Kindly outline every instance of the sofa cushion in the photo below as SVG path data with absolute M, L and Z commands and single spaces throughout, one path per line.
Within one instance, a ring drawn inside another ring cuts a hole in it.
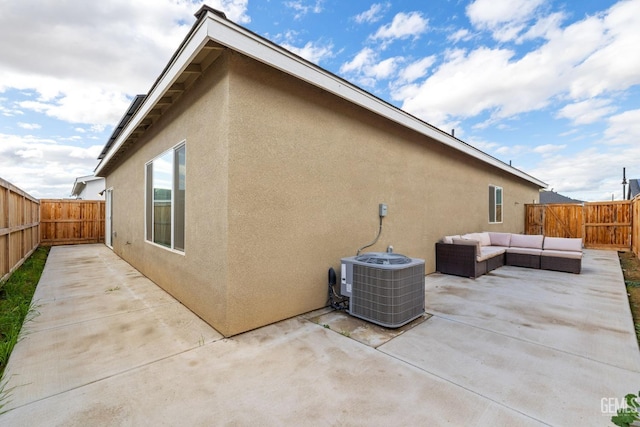
M 511 233 L 489 232 L 490 241 L 492 246 L 496 246 L 509 247 L 510 245 L 511 237 Z
M 444 236 L 442 239 L 442 243 L 452 244 L 454 238 L 459 239 L 461 238 L 460 235 L 453 235 L 451 236 Z
M 480 255 L 477 256 L 477 261 L 484 261 L 493 257 L 501 255 L 505 253 L 505 247 L 483 246 L 481 249 Z
M 531 235 L 511 234 L 510 247 L 525 248 L 542 249 L 543 245 L 544 235 Z
M 460 236 L 464 239 L 471 240 L 475 240 L 480 242 L 481 246 L 489 246 L 491 245 L 491 241 L 488 233 L 487 232 L 484 232 L 480 233 L 471 233 Z
M 453 244 L 462 245 L 476 246 L 476 256 L 481 253 L 481 247 L 480 242 L 476 240 L 464 239 L 457 239 L 455 238 L 451 240 Z
M 519 254 L 534 255 L 541 255 L 543 251 L 542 250 L 542 249 L 531 248 L 515 247 L 509 247 L 506 251 L 509 253 Z
M 543 249 L 547 250 L 564 251 L 571 251 L 582 252 L 582 238 L 567 238 L 549 237 L 545 237 L 543 247 Z
M 555 250 L 543 250 L 541 255 L 551 257 L 567 258 L 576 259 L 582 259 L 582 252 L 580 251 Z

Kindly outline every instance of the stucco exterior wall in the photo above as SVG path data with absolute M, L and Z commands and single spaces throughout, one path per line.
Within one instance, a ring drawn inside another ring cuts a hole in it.
M 113 247 L 115 252 L 221 332 L 229 330 L 227 324 L 227 187 L 228 79 L 224 56 L 191 88 L 180 97 L 146 133 L 145 137 L 107 177 L 107 187 L 113 187 Z M 178 253 L 145 241 L 145 164 L 182 141 L 186 142 L 185 253 Z
M 392 244 L 396 252 L 425 259 L 427 273 L 435 270 L 434 244 L 442 235 L 487 230 L 518 232 L 524 231 L 524 204 L 538 199 L 538 189 L 535 185 L 480 162 L 305 83 L 227 49 L 198 81 L 176 101 L 107 177 L 107 188 L 114 187 L 113 250 L 226 336 L 232 335 L 324 306 L 327 301 L 327 270 L 332 267 L 339 271 L 340 257 L 350 256 L 375 237 L 378 230 L 378 203 L 388 203 L 389 211 L 378 243 L 366 251 L 383 251 Z M 186 223 L 185 254 L 180 254 L 144 241 L 144 164 L 185 139 L 187 148 Z M 488 225 L 488 185 L 503 186 L 504 223 Z
M 240 55 L 232 54 L 230 82 L 229 205 L 229 322 L 244 330 L 323 306 L 327 299 L 327 269 L 333 266 L 339 273 L 340 257 L 355 255 L 357 248 L 373 240 L 378 230 L 378 203 L 387 203 L 389 211 L 378 243 L 367 251 L 383 251 L 391 244 L 398 253 L 425 259 L 427 273 L 435 269 L 434 243 L 445 234 L 490 230 L 524 232 L 524 204 L 538 199 L 538 187 L 466 156 L 302 82 Z M 488 224 L 488 188 L 490 184 L 504 187 L 504 223 Z

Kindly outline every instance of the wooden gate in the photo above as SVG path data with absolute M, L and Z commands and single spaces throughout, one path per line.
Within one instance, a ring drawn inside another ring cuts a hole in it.
M 595 202 L 585 203 L 584 216 L 584 236 L 583 240 L 585 248 L 624 250 L 631 250 L 632 216 L 631 201 L 620 201 L 618 202 Z
M 104 242 L 105 228 L 105 202 L 89 200 L 70 200 L 42 199 L 40 203 L 40 221 L 41 245 L 57 245 L 91 243 L 99 243 Z
M 542 234 L 553 237 L 567 237 L 582 238 L 585 248 L 621 250 L 630 250 L 633 220 L 632 206 L 630 201 L 615 201 L 613 202 L 587 202 L 583 204 L 550 204 L 546 205 L 534 204 L 526 204 L 525 229 L 526 234 Z

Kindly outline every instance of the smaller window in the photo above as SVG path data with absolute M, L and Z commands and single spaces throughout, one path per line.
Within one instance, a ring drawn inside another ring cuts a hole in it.
M 502 198 L 502 194 L 503 190 L 501 187 L 490 185 L 489 188 L 489 223 L 503 223 L 502 206 L 503 205 Z

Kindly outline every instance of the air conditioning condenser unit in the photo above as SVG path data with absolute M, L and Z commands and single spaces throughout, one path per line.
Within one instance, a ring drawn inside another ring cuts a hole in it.
M 424 275 L 425 269 L 425 263 L 423 259 L 412 258 L 396 253 L 373 252 L 341 259 L 341 295 L 349 298 L 349 313 L 354 316 L 387 328 L 396 328 L 404 325 L 418 318 L 424 313 L 425 301 Z

